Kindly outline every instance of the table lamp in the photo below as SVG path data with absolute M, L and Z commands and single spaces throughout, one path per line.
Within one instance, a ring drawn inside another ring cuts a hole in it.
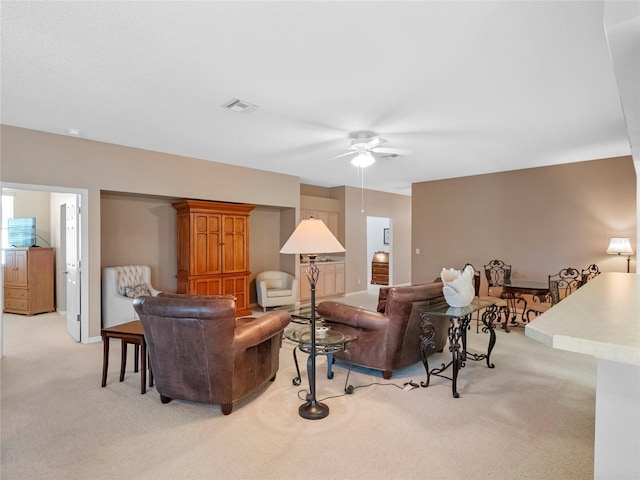
M 311 342 L 310 365 L 308 369 L 310 391 L 306 398 L 307 402 L 299 407 L 300 416 L 307 419 L 323 419 L 329 414 L 329 406 L 316 400 L 316 323 L 315 300 L 315 291 L 320 272 L 315 263 L 317 254 L 344 252 L 344 248 L 327 227 L 322 220 L 311 218 L 301 221 L 295 230 L 281 249 L 279 253 L 288 254 L 306 254 L 309 258 L 309 265 L 307 271 L 307 277 L 310 285 L 311 301 Z
M 629 238 L 611 238 L 609 246 L 607 250 L 607 254 L 627 255 L 627 273 L 631 272 L 630 271 L 630 260 L 631 256 L 634 252 L 631 246 Z

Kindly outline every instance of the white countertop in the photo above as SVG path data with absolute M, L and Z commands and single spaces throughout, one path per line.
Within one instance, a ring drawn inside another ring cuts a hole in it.
M 617 273 L 602 273 L 530 323 L 525 328 L 525 334 L 529 337 L 553 348 L 591 355 L 603 359 L 640 366 L 640 276 L 635 274 Z

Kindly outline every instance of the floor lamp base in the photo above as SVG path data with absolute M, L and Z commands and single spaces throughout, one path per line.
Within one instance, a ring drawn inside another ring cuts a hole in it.
M 299 415 L 306 419 L 315 420 L 324 418 L 328 416 L 329 412 L 329 407 L 325 404 L 315 401 L 309 401 L 299 407 Z

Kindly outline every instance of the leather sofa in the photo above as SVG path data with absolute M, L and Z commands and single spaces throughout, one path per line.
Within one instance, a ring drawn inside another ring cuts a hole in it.
M 324 301 L 318 304 L 317 309 L 318 313 L 332 329 L 357 337 L 348 347 L 348 352 L 335 353 L 337 357 L 357 365 L 382 371 L 383 378 L 390 379 L 393 371 L 407 367 L 421 360 L 420 345 L 420 328 L 419 307 L 445 301 L 442 291 L 442 282 L 415 286 L 380 288 L 378 311 L 374 312 L 333 301 Z M 433 345 L 429 346 L 428 355 L 438 351 L 442 351 L 447 341 L 449 322 L 447 317 L 438 318 Z
M 290 321 L 289 313 L 284 311 L 272 311 L 258 318 L 235 318 L 236 308 L 235 297 L 226 295 L 213 296 L 183 295 L 163 293 L 156 297 L 144 296 L 134 300 L 134 307 L 142 323 L 157 390 L 163 404 L 175 399 L 210 404 L 219 404 L 223 414 L 228 415 L 232 411 L 233 403 L 249 395 L 274 379 L 279 366 L 279 353 L 284 329 Z

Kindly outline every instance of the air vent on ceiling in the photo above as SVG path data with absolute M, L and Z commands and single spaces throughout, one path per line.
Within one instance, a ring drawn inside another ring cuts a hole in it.
M 244 113 L 250 112 L 251 111 L 258 107 L 253 104 L 237 99 L 234 99 L 222 106 L 235 112 Z

